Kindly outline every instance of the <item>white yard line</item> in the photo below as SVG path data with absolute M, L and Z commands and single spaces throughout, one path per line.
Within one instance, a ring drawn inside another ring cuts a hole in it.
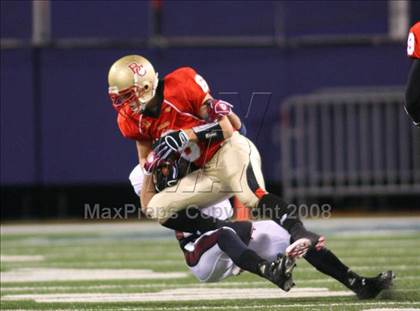
M 95 280 L 116 280 L 114 279 L 127 280 L 163 279 L 184 278 L 191 275 L 187 269 L 185 272 L 164 272 L 160 273 L 147 269 L 93 269 L 39 268 L 21 268 L 8 271 L 1 272 L 0 276 L 3 290 L 7 290 L 11 291 L 12 289 L 3 286 L 9 282 L 32 282 L 55 281 L 72 281 Z M 392 269 L 399 271 L 420 269 L 420 265 L 392 265 L 380 266 L 376 265 L 374 266 L 353 266 L 353 269 L 362 271 L 375 269 L 380 270 L 381 268 Z M 213 286 L 210 284 L 189 283 L 176 285 L 172 284 L 152 284 L 130 285 L 124 285 L 120 287 L 148 288 L 177 287 L 190 285 L 195 286 Z M 306 280 L 298 280 L 299 284 L 321 283 L 337 282 L 332 279 L 310 279 Z M 220 287 L 239 286 L 244 284 L 240 282 L 226 282 L 215 285 Z M 99 288 L 106 289 L 119 288 L 120 286 L 107 285 L 97 286 L 76 286 L 86 288 Z M 406 276 L 396 277 L 401 280 L 415 280 L 420 279 L 420 276 Z M 298 267 L 300 272 L 312 272 L 315 270 L 311 267 L 303 268 Z M 249 282 L 250 286 L 266 284 L 266 282 Z M 35 290 L 40 288 L 26 288 L 26 290 Z M 19 291 L 25 290 L 21 286 Z M 52 287 L 44 286 L 47 289 Z M 73 288 L 69 285 L 68 288 Z
M 108 223 L 104 222 L 100 223 L 83 222 L 77 223 L 45 224 L 41 223 L 37 224 L 11 224 L 1 225 L 1 234 L 48 234 L 52 233 L 56 234 L 81 233 L 115 233 L 138 232 L 170 232 L 170 230 L 153 222 L 130 222 L 113 223 Z
M 0 277 L 2 283 L 13 282 L 37 282 L 48 281 L 101 280 L 112 280 L 119 279 L 123 280 L 136 279 L 142 280 L 147 279 L 168 279 L 189 277 L 187 272 L 163 272 L 161 273 L 146 269 L 72 269 L 50 268 L 23 268 L 4 272 L 1 272 Z
M 187 268 L 187 267 L 183 259 L 171 260 L 126 260 L 122 259 L 118 260 L 97 260 L 78 262 L 62 262 L 58 259 L 54 262 L 50 262 L 48 266 L 53 266 L 65 269 L 78 268 L 93 268 L 104 267 L 104 269 L 111 268 L 120 267 L 122 263 L 126 266 L 134 265 L 140 269 L 157 266 L 156 265 L 164 267 L 173 267 L 174 269 Z M 391 264 L 384 260 L 380 260 L 372 259 L 371 265 L 358 265 L 358 263 L 368 263 L 370 259 L 360 260 L 359 262 L 347 260 L 347 257 L 342 257 L 344 262 L 348 262 L 353 270 L 358 270 L 387 269 L 393 269 L 405 271 L 411 269 L 420 269 L 420 264 L 413 264 L 403 265 Z M 303 272 L 308 272 L 315 271 L 313 267 L 298 267 L 296 271 Z M 40 265 L 45 267 L 45 264 Z
M 196 306 L 176 307 L 178 306 L 170 307 L 145 307 L 140 310 L 145 311 L 156 311 L 179 310 L 224 310 L 228 307 L 230 309 L 236 309 L 240 310 L 245 309 L 254 309 L 281 308 L 313 308 L 318 309 L 324 307 L 329 309 L 331 307 L 354 306 L 382 306 L 380 305 L 390 306 L 395 305 L 420 306 L 420 303 L 402 302 L 366 302 L 364 303 L 330 303 L 326 304 L 322 303 L 312 304 L 284 304 L 262 305 L 263 304 L 254 305 L 256 304 L 244 306 L 243 305 L 213 306 Z M 133 310 L 136 308 L 122 308 L 121 311 L 126 311 Z
M 150 307 L 146 307 L 142 308 L 142 311 L 156 311 L 179 310 L 223 310 L 227 308 L 232 309 L 236 309 L 240 310 L 245 309 L 256 309 L 279 308 L 313 308 L 318 309 L 323 307 L 328 308 L 332 307 L 351 306 L 375 306 L 384 305 L 388 306 L 395 305 L 406 305 L 411 306 L 420 305 L 420 303 L 400 302 L 368 302 L 364 303 L 331 303 L 325 304 L 321 303 L 313 304 L 290 304 L 258 305 L 249 305 L 245 306 L 241 305 L 227 306 L 203 306 L 175 307 L 155 307 L 157 308 Z M 121 311 L 126 311 L 133 310 L 136 308 L 122 308 Z
M 96 249 L 102 249 L 109 245 L 109 239 L 101 238 L 80 239 L 75 237 L 73 238 L 65 238 L 57 240 L 50 240 L 47 238 L 25 238 L 17 241 L 9 242 L 4 242 L 8 252 L 14 253 L 24 251 L 29 252 L 33 251 L 38 253 L 38 246 L 47 246 L 57 248 L 62 248 L 64 254 L 73 254 L 79 251 L 84 251 L 92 247 Z M 356 249 L 350 254 L 362 256 L 369 253 L 373 248 L 382 250 L 378 254 L 389 256 L 395 256 L 407 253 L 407 247 L 415 254 L 414 250 L 420 248 L 420 240 L 379 240 L 373 241 L 363 240 L 359 240 L 352 245 L 352 241 L 346 240 L 341 241 L 335 240 L 330 242 L 327 235 L 327 246 L 335 252 L 348 252 L 350 244 Z M 173 246 L 177 246 L 175 238 L 171 235 L 164 237 L 163 241 L 169 242 L 164 248 L 158 244 L 154 245 L 148 245 L 148 256 L 161 255 L 163 250 L 169 246 L 168 253 L 172 255 L 179 254 L 179 249 Z M 128 250 L 124 250 L 129 254 L 135 254 L 140 251 L 127 245 Z M 72 248 L 71 252 L 65 248 Z
M 0 257 L 0 261 L 3 262 L 26 262 L 41 261 L 45 260 L 45 257 L 41 255 L 1 255 Z
M 414 270 L 420 269 L 420 265 L 397 265 L 382 263 L 384 264 L 373 264 L 369 266 L 364 265 L 362 266 L 355 265 L 351 265 L 352 270 L 356 271 L 377 270 L 378 270 L 378 273 L 382 270 L 386 269 L 399 271 Z M 312 267 L 308 267 L 302 268 L 298 267 L 295 271 L 304 272 L 312 272 L 317 271 Z
M 256 309 L 279 308 L 313 308 L 318 309 L 321 307 L 325 307 L 326 309 L 330 307 L 353 306 L 379 306 L 383 305 L 387 306 L 398 305 L 404 305 L 413 306 L 420 305 L 420 303 L 400 302 L 366 302 L 364 303 L 330 303 L 326 304 L 322 303 L 314 304 L 282 304 L 264 305 L 260 304 L 246 305 L 247 306 L 241 305 L 213 306 L 191 306 L 181 307 L 177 306 L 171 307 L 145 307 L 140 309 L 143 311 L 156 311 L 179 310 L 225 310 L 226 308 L 239 310 L 246 309 Z M 137 308 L 133 307 L 134 308 L 122 308 L 118 310 L 125 311 L 134 310 Z
M 112 255 L 112 258 L 101 257 L 95 258 L 89 258 L 89 260 L 83 260 L 83 265 L 89 266 L 93 265 L 98 267 L 98 263 L 103 265 L 110 264 L 120 264 L 123 262 L 127 265 L 134 263 L 148 265 L 154 265 L 157 263 L 156 258 L 142 259 L 145 257 L 137 258 L 115 258 Z M 395 256 L 376 257 L 374 258 L 358 256 L 353 256 L 349 257 L 345 256 L 339 256 L 346 262 L 352 262 L 351 266 L 357 266 L 353 263 L 361 263 L 363 264 L 372 262 L 372 266 L 377 266 L 378 263 L 385 264 L 389 264 L 391 258 L 394 262 L 396 261 L 401 262 L 401 255 L 394 255 Z M 46 259 L 42 256 L 5 256 L 11 258 L 4 261 L 11 262 L 40 261 Z M 78 259 L 78 256 L 69 256 L 71 257 L 63 256 L 60 252 L 60 256 L 53 255 L 49 255 L 50 261 L 53 261 L 60 265 L 75 265 L 75 262 L 61 262 L 60 260 L 68 261 L 72 259 Z M 183 265 L 184 261 L 180 252 L 178 258 L 168 259 L 165 253 L 165 257 L 159 256 L 166 259 L 159 259 L 159 265 L 168 265 L 172 266 Z M 418 260 L 416 264 L 420 264 L 420 256 L 412 255 L 414 256 L 404 256 L 404 260 Z M 1 260 L 3 262 L 3 255 Z M 22 257 L 22 259 L 18 258 Z
M 403 271 L 410 270 L 416 270 L 420 269 L 420 265 L 398 265 L 390 264 L 382 263 L 384 264 L 360 265 L 362 266 L 351 264 L 352 270 L 358 271 L 377 270 L 382 270 L 386 269 Z M 167 262 L 162 263 L 155 261 L 136 261 L 139 266 L 143 269 L 143 264 L 145 268 L 146 267 L 150 267 L 151 265 L 168 266 L 176 266 L 175 268 L 179 269 L 181 267 L 186 266 L 184 262 L 179 261 L 175 261 L 171 263 Z M 295 271 L 302 272 L 315 272 L 316 270 L 312 267 L 298 267 Z M 68 268 L 62 268 L 65 269 L 69 269 L 75 265 L 75 263 L 63 263 L 57 262 L 56 265 L 62 267 L 70 267 Z M 107 265 L 113 265 L 120 266 L 123 261 L 108 261 L 100 264 Z M 85 263 L 85 262 L 80 264 L 87 268 L 91 268 L 98 267 L 98 263 Z M 124 264 L 130 263 L 125 261 L 124 261 Z
M 157 284 L 133 284 L 111 285 L 87 285 L 65 286 L 58 286 L 54 285 L 50 286 L 24 287 L 8 287 L 7 284 L 2 284 L 2 291 L 26 291 L 49 290 L 58 290 L 91 289 L 95 290 L 98 289 L 106 289 L 129 288 L 178 288 L 188 286 L 206 287 L 210 288 L 213 287 L 231 287 L 247 285 L 248 286 L 259 286 L 269 284 L 265 281 L 255 281 L 251 282 L 231 282 L 209 283 L 190 283 L 170 284 L 161 282 Z M 331 278 L 318 278 L 314 279 L 309 279 L 295 280 L 300 284 L 306 284 L 308 283 L 313 284 L 336 283 L 337 281 Z M 420 276 L 397 276 L 397 280 L 419 280 Z M 146 271 L 144 270 L 134 270 L 137 271 Z M 86 269 L 81 271 L 86 272 Z
M 362 302 L 348 303 L 342 302 L 344 303 L 331 303 L 327 304 L 323 303 L 313 304 L 277 304 L 267 305 L 257 304 L 243 306 L 243 305 L 212 306 L 188 306 L 180 307 L 182 306 L 156 307 L 141 307 L 141 311 L 160 311 L 183 310 L 187 311 L 194 310 L 225 310 L 226 308 L 239 310 L 246 309 L 256 309 L 279 308 L 277 309 L 286 308 L 313 308 L 318 309 L 321 307 L 330 308 L 328 307 L 355 306 L 367 307 L 372 306 L 388 306 L 399 305 L 411 307 L 420 306 L 420 303 L 406 302 Z M 375 309 L 383 311 L 400 310 L 409 311 L 414 310 L 416 311 L 420 309 L 416 308 L 383 308 L 379 309 Z M 139 306 L 135 306 L 131 307 L 119 307 L 118 310 L 125 311 L 140 310 Z M 2 309 L 2 311 L 32 311 L 35 309 Z M 60 309 L 60 311 L 73 311 L 79 309 L 76 307 L 69 309 Z M 97 308 L 93 309 L 85 308 L 84 306 L 83 311 L 97 311 Z M 115 308 L 109 308 L 104 305 L 102 309 L 105 310 L 114 310 Z M 372 311 L 372 309 L 364 309 L 364 311 Z M 53 309 L 44 309 L 48 311 Z
M 250 299 L 259 299 L 282 298 L 287 299 L 294 298 L 350 296 L 355 295 L 349 291 L 330 291 L 326 288 L 296 288 L 287 293 L 279 289 L 267 288 L 230 288 L 227 292 L 226 288 L 198 288 L 194 287 L 190 288 L 168 289 L 157 292 L 145 293 L 86 293 L 40 294 L 6 295 L 1 298 L 4 300 L 33 300 L 40 303 L 51 302 L 55 302 L 59 303 L 66 302 L 70 302 L 74 303 L 79 302 L 147 302 L 182 301 L 223 300 Z
M 92 286 L 94 285 L 86 286 L 58 286 L 36 287 L 3 287 L 2 290 L 3 293 L 8 292 L 19 292 L 32 291 L 36 292 L 43 291 L 58 291 L 79 290 L 85 292 L 91 290 L 98 290 L 121 289 L 159 289 L 178 288 L 182 288 L 185 286 L 193 286 L 199 288 L 206 288 L 211 289 L 214 287 L 221 287 L 229 289 L 234 287 L 227 284 L 219 283 L 211 284 L 189 283 L 183 284 L 169 284 L 165 285 L 161 284 L 153 284 L 135 285 L 131 284 L 127 285 L 102 285 Z M 243 289 L 252 288 L 246 286 L 265 286 L 270 284 L 266 282 L 245 282 L 243 283 L 239 283 L 235 286 L 239 286 Z M 392 289 L 392 292 L 418 292 L 418 288 L 405 288 L 403 289 Z M 299 281 L 297 286 L 301 285 L 304 283 L 322 283 L 320 282 L 313 282 Z M 330 282 L 336 282 L 338 281 L 332 280 Z M 327 282 L 321 282 L 324 283 L 329 283 Z

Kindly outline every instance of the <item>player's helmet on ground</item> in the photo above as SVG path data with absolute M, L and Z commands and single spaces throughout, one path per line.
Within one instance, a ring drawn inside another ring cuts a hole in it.
M 146 107 L 147 103 L 155 96 L 156 90 L 158 83 L 158 73 L 156 73 L 151 63 L 144 57 L 137 55 L 129 55 L 121 58 L 114 62 L 109 71 L 108 76 L 108 81 L 109 87 L 108 92 L 115 109 L 120 110 L 124 105 L 129 104 L 133 111 L 138 112 L 143 111 Z

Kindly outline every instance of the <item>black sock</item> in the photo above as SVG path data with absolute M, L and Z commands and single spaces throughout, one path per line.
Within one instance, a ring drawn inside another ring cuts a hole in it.
M 247 247 L 247 246 L 236 233 L 229 229 L 222 229 L 219 236 L 218 240 L 218 244 L 221 250 L 225 252 L 239 268 L 260 275 L 259 265 L 265 261 L 252 250 Z
M 359 276 L 353 272 L 350 277 L 349 273 L 350 269 L 344 264 L 328 249 L 325 248 L 318 251 L 314 249 L 309 249 L 305 256 L 304 256 L 307 261 L 319 271 L 327 275 L 332 277 L 340 282 L 351 290 L 352 286 L 351 277 L 357 277 Z
M 273 194 L 269 193 L 261 198 L 258 204 L 256 212 L 261 215 L 267 217 L 271 219 L 280 225 L 288 231 L 297 223 L 301 223 L 297 209 L 294 205 L 289 204 L 279 197 Z
M 175 213 L 168 219 L 162 225 L 170 229 L 178 231 L 193 233 L 204 233 L 210 231 L 215 230 L 223 226 L 226 222 L 216 218 L 202 214 L 198 208 L 189 208 L 182 210 Z

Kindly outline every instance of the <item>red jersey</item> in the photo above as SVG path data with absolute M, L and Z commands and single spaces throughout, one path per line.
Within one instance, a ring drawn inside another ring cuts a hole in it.
M 419 58 L 420 60 L 420 22 L 417 22 L 416 24 L 412 26 L 409 32 L 407 43 L 407 55 L 412 58 Z
M 134 113 L 127 104 L 118 114 L 118 125 L 124 137 L 140 141 L 145 140 L 153 141 L 158 139 L 167 132 L 195 127 L 207 123 L 200 116 L 200 110 L 205 96 L 209 93 L 209 89 L 205 80 L 191 68 L 187 67 L 182 67 L 165 76 L 163 80 L 164 85 L 163 94 L 163 98 L 159 116 L 156 118 L 142 114 Z M 220 147 L 221 142 L 215 142 L 210 144 L 202 142 L 190 142 L 189 146 L 185 149 L 182 155 L 183 157 L 201 167 L 210 160 Z

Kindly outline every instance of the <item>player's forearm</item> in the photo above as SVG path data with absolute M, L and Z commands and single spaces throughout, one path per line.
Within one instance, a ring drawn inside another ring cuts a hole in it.
M 230 137 L 231 137 L 234 132 L 234 128 L 233 128 L 232 124 L 227 116 L 225 116 L 221 118 L 218 123 L 222 129 L 225 140 L 226 139 Z
M 146 175 L 144 179 L 143 185 L 140 193 L 141 207 L 142 210 L 145 214 L 148 205 L 150 201 L 155 194 L 155 188 L 154 190 L 152 175 Z
M 227 116 L 234 129 L 239 130 L 241 128 L 242 124 L 242 123 L 239 117 L 233 112 Z
M 230 137 L 231 137 L 234 131 L 233 127 L 228 117 L 224 116 L 216 123 L 221 127 L 215 130 L 221 132 L 222 131 L 224 140 Z M 187 135 L 190 141 L 194 141 L 196 142 L 201 140 L 197 131 L 196 128 L 192 128 L 188 129 L 183 130 Z

